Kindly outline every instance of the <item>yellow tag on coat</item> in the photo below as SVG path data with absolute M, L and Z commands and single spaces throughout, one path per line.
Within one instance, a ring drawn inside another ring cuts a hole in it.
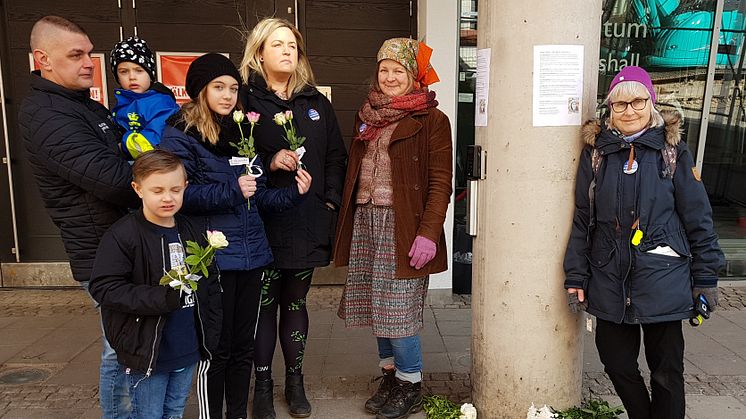
M 693 175 L 696 181 L 701 182 L 701 176 L 697 168 L 696 167 L 692 167 L 692 169 Z
M 643 237 L 643 233 L 640 229 L 634 231 L 634 233 L 631 240 L 632 245 L 637 246 L 641 243 Z

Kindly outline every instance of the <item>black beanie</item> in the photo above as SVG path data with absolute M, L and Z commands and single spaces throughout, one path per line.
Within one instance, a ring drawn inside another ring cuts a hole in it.
M 125 40 L 121 41 L 115 45 L 111 52 L 110 57 L 111 71 L 113 72 L 115 80 L 119 83 L 117 72 L 117 65 L 123 62 L 131 62 L 141 66 L 149 75 L 152 81 L 156 81 L 156 65 L 153 53 L 149 48 L 145 40 L 140 39 L 136 37 L 130 37 Z
M 231 60 L 222 54 L 214 53 L 207 53 L 194 60 L 189 67 L 186 77 L 186 83 L 185 87 L 188 94 L 192 100 L 196 99 L 203 88 L 209 84 L 214 79 L 221 76 L 226 75 L 233 77 L 241 85 L 241 77 L 238 70 Z

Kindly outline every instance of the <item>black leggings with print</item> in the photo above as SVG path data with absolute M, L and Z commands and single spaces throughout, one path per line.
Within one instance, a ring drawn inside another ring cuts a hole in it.
M 272 378 L 271 366 L 278 334 L 277 319 L 278 306 L 280 311 L 279 332 L 280 345 L 282 349 L 287 373 L 292 374 L 301 374 L 304 352 L 307 339 L 309 319 L 306 304 L 306 297 L 309 290 L 314 269 L 288 269 L 268 268 L 265 273 L 262 285 L 262 295 L 261 306 L 256 336 L 254 362 L 257 380 L 267 380 Z

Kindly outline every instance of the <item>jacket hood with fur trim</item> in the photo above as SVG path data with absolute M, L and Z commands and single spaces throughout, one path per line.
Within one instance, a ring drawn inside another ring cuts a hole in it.
M 681 114 L 677 111 L 669 110 L 659 111 L 664 121 L 666 134 L 666 142 L 671 145 L 676 146 L 681 142 L 681 129 L 683 122 Z M 596 140 L 601 132 L 604 121 L 599 119 L 592 119 L 583 124 L 581 131 L 584 143 L 590 146 L 595 146 Z

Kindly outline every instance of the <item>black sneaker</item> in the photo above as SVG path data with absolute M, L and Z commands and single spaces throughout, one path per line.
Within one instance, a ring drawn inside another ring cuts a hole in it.
M 381 408 L 376 417 L 378 419 L 402 419 L 406 418 L 411 414 L 420 410 L 423 400 L 420 382 L 412 383 L 395 378 L 396 382 L 390 393 L 387 401 Z
M 255 389 L 253 402 L 252 413 L 254 419 L 275 419 L 276 415 L 273 404 L 273 379 L 267 380 L 255 380 Z
M 378 413 L 387 400 L 391 389 L 396 385 L 395 374 L 395 369 L 388 369 L 382 368 L 382 375 L 375 379 L 381 381 L 377 390 L 372 397 L 367 400 L 365 404 L 365 410 L 370 413 L 374 414 Z

